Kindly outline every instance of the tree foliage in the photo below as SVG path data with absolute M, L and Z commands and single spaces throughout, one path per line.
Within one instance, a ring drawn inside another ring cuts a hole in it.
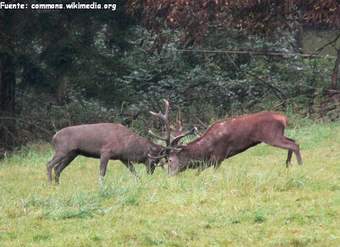
M 129 0 L 125 6 L 125 1 L 116 1 L 118 7 L 116 12 L 83 11 L 61 12 L 15 11 L 0 12 L 0 146 L 14 145 L 36 139 L 50 138 L 54 131 L 69 125 L 105 121 L 122 122 L 145 133 L 152 123 L 148 110 L 159 110 L 161 98 L 170 99 L 174 112 L 181 109 L 186 124 L 208 123 L 218 118 L 253 111 L 272 109 L 285 111 L 290 109 L 309 116 L 318 114 L 316 107 L 322 90 L 331 76 L 334 66 L 329 58 L 304 59 L 298 56 L 255 56 L 249 53 L 184 52 L 177 48 L 198 44 L 206 50 L 243 48 L 245 52 L 252 49 L 283 52 L 292 51 L 292 43 L 296 41 L 295 33 L 302 20 L 304 25 L 315 24 L 338 28 L 338 7 L 335 1 L 312 1 L 218 1 L 145 1 Z M 139 17 L 144 22 L 138 23 Z
M 93 79 L 92 85 L 101 81 L 103 77 L 112 78 L 116 74 L 125 72 L 119 61 L 120 53 L 127 49 L 127 43 L 124 37 L 127 27 L 133 23 L 133 19 L 126 15 L 123 1 L 116 1 L 122 7 L 115 12 L 107 11 L 43 11 L 26 10 L 22 11 L 1 10 L 0 15 L 0 87 L 1 91 L 0 112 L 0 145 L 6 144 L 15 145 L 15 127 L 17 123 L 14 118 L 24 107 L 15 103 L 17 95 L 26 93 L 30 95 L 30 91 L 35 90 L 41 93 L 50 93 L 61 105 L 66 103 L 68 92 L 80 84 L 86 78 Z M 96 1 L 102 3 L 106 1 Z M 100 42 L 104 42 L 103 46 Z
M 181 0 L 147 0 L 143 1 L 137 0 L 129 0 L 130 12 L 135 14 L 137 13 L 142 15 L 146 26 L 154 31 L 159 32 L 165 27 L 175 29 L 182 29 L 184 33 L 183 39 L 183 43 L 188 44 L 201 41 L 211 28 L 224 29 L 232 27 L 249 32 L 253 32 L 265 34 L 269 34 L 278 29 L 290 29 L 294 28 L 294 22 L 300 22 L 306 25 L 313 25 L 317 24 L 333 28 L 340 28 L 340 3 L 336 0 L 286 0 L 282 1 L 272 0 L 246 0 L 242 1 L 226 0 L 199 0 L 195 1 Z

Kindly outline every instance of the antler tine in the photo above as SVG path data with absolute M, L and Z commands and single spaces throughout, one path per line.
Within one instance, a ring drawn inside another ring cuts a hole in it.
M 171 132 L 169 120 L 169 107 L 170 105 L 168 100 L 164 99 L 163 100 L 163 101 L 165 105 L 164 115 L 161 111 L 157 113 L 150 111 L 150 115 L 151 114 L 154 116 L 159 118 L 164 122 L 166 131 L 166 137 L 164 137 L 164 138 L 157 135 L 151 134 L 149 130 L 149 133 L 159 139 L 166 141 L 166 146 L 169 146 L 171 141 L 170 139 L 171 137 L 170 132 Z
M 183 124 L 181 114 L 182 116 L 181 111 L 181 109 L 179 108 L 177 112 L 176 119 L 176 130 L 181 132 L 183 128 Z
M 168 123 L 169 107 L 169 102 L 165 99 L 163 99 L 163 101 L 165 104 L 165 108 L 164 115 L 161 111 L 157 113 L 156 113 L 152 111 L 150 111 L 150 115 L 151 114 L 154 116 L 158 117 L 166 123 L 167 121 Z
M 164 116 L 168 122 L 169 109 L 169 105 L 170 107 L 169 101 L 165 99 L 163 99 L 163 101 L 165 105 L 165 111 Z
M 152 111 L 149 111 L 149 113 L 156 117 L 158 117 L 162 120 L 164 121 L 164 119 L 165 119 L 163 114 L 160 112 L 156 113 Z
M 192 129 L 175 137 L 171 142 L 170 145 L 172 147 L 178 144 L 179 141 L 186 136 L 194 134 L 198 132 L 198 131 L 197 127 L 193 127 Z
M 181 122 L 182 121 L 181 116 L 181 110 L 179 107 L 176 115 L 176 121 Z
M 164 121 L 166 130 L 166 145 L 169 146 L 170 146 L 171 138 L 171 132 L 169 120 L 169 107 L 170 105 L 168 100 L 164 99 L 163 100 L 163 101 L 165 105 Z

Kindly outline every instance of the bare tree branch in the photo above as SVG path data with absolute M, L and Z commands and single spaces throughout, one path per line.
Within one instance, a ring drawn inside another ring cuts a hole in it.
M 336 43 L 340 37 L 340 31 L 335 38 L 329 42 L 325 44 L 321 47 L 317 49 L 314 53 L 314 54 L 318 54 L 324 49 L 327 47 Z

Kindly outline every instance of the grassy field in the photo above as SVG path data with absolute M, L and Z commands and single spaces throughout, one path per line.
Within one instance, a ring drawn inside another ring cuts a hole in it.
M 225 161 L 219 170 L 208 169 L 198 176 L 195 171 L 187 171 L 175 177 L 168 177 L 162 169 L 158 169 L 155 175 L 148 177 L 143 166 L 136 167 L 142 179 L 138 182 L 120 162 L 110 162 L 104 188 L 98 186 L 98 175 L 99 165 L 97 160 L 82 158 L 78 158 L 62 173 L 60 186 L 50 186 L 47 182 L 45 163 L 53 155 L 49 145 L 33 145 L 0 162 L 0 246 L 248 246 L 340 246 L 340 124 L 316 124 L 306 123 L 304 127 L 288 130 L 288 136 L 296 139 L 300 144 L 305 166 L 297 166 L 293 156 L 294 166 L 287 170 L 284 164 L 286 157 L 286 151 L 264 145 L 260 145 L 244 153 Z

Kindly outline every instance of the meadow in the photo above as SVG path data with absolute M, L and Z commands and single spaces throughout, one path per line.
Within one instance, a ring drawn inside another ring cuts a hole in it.
M 285 169 L 286 151 L 265 145 L 260 145 L 225 161 L 218 170 L 208 169 L 198 175 L 196 171 L 187 171 L 175 177 L 169 177 L 164 170 L 158 168 L 153 176 L 147 175 L 144 166 L 138 165 L 137 170 L 142 179 L 136 180 L 120 162 L 110 161 L 104 187 L 100 187 L 98 181 L 99 164 L 98 160 L 79 157 L 61 174 L 61 185 L 48 185 L 45 165 L 53 153 L 49 144 L 33 144 L 23 148 L 15 154 L 0 162 L 0 246 L 175 246 L 340 246 L 340 123 L 326 123 L 320 124 L 308 122 L 287 130 L 287 135 L 297 140 L 300 145 L 304 162 L 304 166 L 298 166 L 293 155 L 293 167 Z

